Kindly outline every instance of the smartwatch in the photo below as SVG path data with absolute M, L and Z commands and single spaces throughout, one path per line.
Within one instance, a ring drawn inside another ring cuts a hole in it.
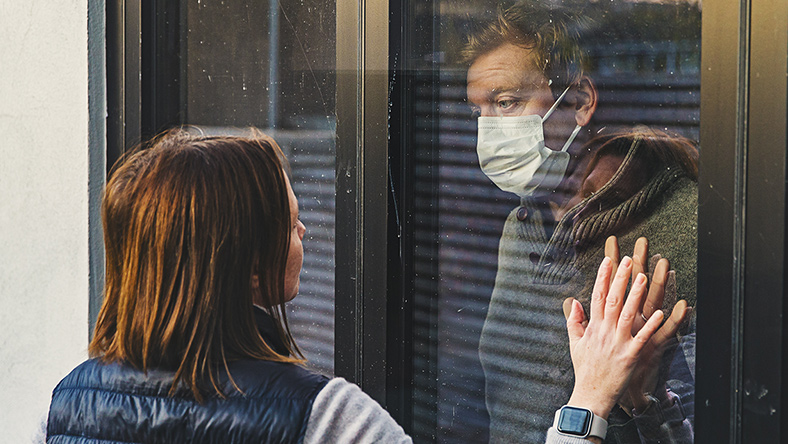
M 565 405 L 556 412 L 553 427 L 557 430 L 559 434 L 582 438 L 591 437 L 596 437 L 603 440 L 606 436 L 608 424 L 606 420 L 596 415 L 589 409 L 582 408 Z

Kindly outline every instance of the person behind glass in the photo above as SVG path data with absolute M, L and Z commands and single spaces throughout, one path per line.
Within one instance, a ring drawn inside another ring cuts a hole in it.
M 549 1 L 522 1 L 497 13 L 497 18 L 472 30 L 463 53 L 467 63 L 467 98 L 478 119 L 477 151 L 481 169 L 500 189 L 519 195 L 521 204 L 509 213 L 499 242 L 498 269 L 478 352 L 485 375 L 485 397 L 490 419 L 490 442 L 539 442 L 561 402 L 572 391 L 574 375 L 563 329 L 563 299 L 590 293 L 596 261 L 605 253 L 605 240 L 615 234 L 624 249 L 634 250 L 638 238 L 647 237 L 650 250 L 670 259 L 676 271 L 676 293 L 695 306 L 697 179 L 697 149 L 688 140 L 641 128 L 616 132 L 598 128 L 593 118 L 601 104 L 595 83 L 585 72 L 584 36 L 594 30 L 586 19 Z M 692 422 L 691 394 L 679 419 L 658 414 L 648 419 L 634 415 L 642 410 L 624 401 L 611 412 L 608 442 L 639 442 L 656 430 L 673 430 L 672 423 Z M 618 153 L 595 160 L 594 151 L 612 139 Z M 591 139 L 600 133 L 610 139 Z M 663 402 L 674 406 L 676 398 Z M 662 442 L 674 442 L 670 435 Z M 595 183 L 594 192 L 586 192 Z
M 290 332 L 283 305 L 298 294 L 305 228 L 298 218 L 298 204 L 285 171 L 287 163 L 274 140 L 259 134 L 251 138 L 195 136 L 176 130 L 127 155 L 113 170 L 103 197 L 102 210 L 106 256 L 105 296 L 90 347 L 91 358 L 74 369 L 54 388 L 47 425 L 47 443 L 81 442 L 214 443 L 272 442 L 335 443 L 412 442 L 400 426 L 372 399 L 342 378 L 330 379 L 302 368 L 303 358 Z M 624 296 L 633 261 L 624 258 L 613 281 L 614 264 L 607 258 L 600 268 L 588 322 L 577 302 L 567 323 L 578 379 L 569 405 L 587 410 L 570 412 L 576 417 L 593 413 L 603 419 L 636 370 L 638 359 L 669 324 L 658 330 L 662 314 L 658 311 L 646 324 L 632 327 L 633 314 L 643 300 L 644 280 L 639 274 L 624 305 Z M 579 441 L 576 436 L 550 434 L 547 443 Z M 563 425 L 565 434 L 582 427 L 567 415 Z

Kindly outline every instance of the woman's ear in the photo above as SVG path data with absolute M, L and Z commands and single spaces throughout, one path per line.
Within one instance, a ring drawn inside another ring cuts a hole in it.
M 573 94 L 573 102 L 575 109 L 575 117 L 577 125 L 585 127 L 589 123 L 596 109 L 598 100 L 597 90 L 592 79 L 585 75 L 581 77 L 578 85 L 572 90 Z

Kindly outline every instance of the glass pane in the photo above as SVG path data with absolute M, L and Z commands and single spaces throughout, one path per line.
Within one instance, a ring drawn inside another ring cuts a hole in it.
M 290 161 L 292 185 L 299 201 L 301 219 L 307 228 L 303 243 L 305 252 L 299 296 L 289 303 L 288 317 L 295 339 L 307 356 L 309 366 L 325 374 L 333 374 L 334 352 L 334 326 L 335 78 L 336 10 L 334 2 L 311 0 L 296 2 L 231 2 L 203 0 L 190 0 L 181 3 L 182 31 L 182 96 L 184 123 L 195 126 L 207 133 L 240 133 L 252 125 L 275 138 Z
M 412 180 L 415 184 L 415 278 L 414 437 L 421 442 L 543 442 L 557 409 L 568 401 L 574 381 L 562 304 L 568 296 L 580 300 L 587 312 L 591 291 L 608 235 L 618 236 L 621 256 L 632 255 L 637 238 L 648 237 L 649 254 L 667 258 L 676 275 L 669 278 L 663 308 L 668 314 L 679 298 L 695 307 L 697 230 L 697 173 L 699 118 L 701 4 L 696 1 L 632 1 L 620 2 L 562 1 L 499 2 L 489 1 L 435 1 L 432 8 L 415 8 L 407 34 L 411 44 L 406 58 L 423 87 L 406 94 L 413 102 L 413 135 L 409 143 L 414 163 Z M 694 314 L 671 340 L 663 356 L 641 366 L 646 379 L 640 388 L 655 395 L 665 412 L 676 413 L 672 440 L 692 439 L 694 391 Z M 610 414 L 607 442 L 638 443 L 668 426 L 642 416 L 632 420 L 632 401 L 623 397 Z

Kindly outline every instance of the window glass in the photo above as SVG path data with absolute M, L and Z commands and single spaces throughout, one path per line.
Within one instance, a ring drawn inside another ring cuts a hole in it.
M 297 342 L 305 353 L 311 367 L 325 374 L 333 374 L 334 354 L 334 328 L 335 78 L 336 9 L 334 2 L 311 0 L 296 2 L 230 2 L 210 0 L 195 0 L 181 3 L 181 96 L 183 123 L 195 126 L 206 133 L 241 133 L 251 125 L 274 137 L 290 161 L 292 185 L 299 201 L 300 217 L 307 229 L 303 243 L 305 252 L 299 296 L 288 305 L 288 319 Z
M 662 309 L 669 310 L 682 298 L 695 307 L 697 231 L 697 175 L 699 120 L 701 3 L 694 1 L 499 1 L 435 1 L 432 13 L 436 29 L 427 36 L 412 28 L 413 40 L 432 39 L 432 55 L 406 53 L 415 67 L 431 60 L 436 95 L 413 93 L 414 111 L 437 109 L 431 129 L 435 137 L 424 137 L 417 127 L 412 142 L 416 183 L 422 171 L 437 171 L 431 192 L 416 191 L 415 262 L 436 265 L 418 268 L 415 287 L 414 435 L 418 442 L 542 442 L 556 410 L 568 401 L 574 381 L 562 304 L 566 297 L 578 298 L 586 308 L 608 235 L 618 236 L 621 256 L 632 256 L 637 238 L 648 237 L 648 255 L 666 257 L 675 273 L 669 276 Z M 694 419 L 694 313 L 671 341 L 662 358 L 642 368 L 647 387 L 664 409 L 672 407 L 686 427 L 664 441 L 686 439 Z M 607 442 L 636 442 L 663 424 L 631 419 L 633 402 L 627 397 L 611 413 Z M 652 271 L 659 257 L 645 265 Z M 425 22 L 424 17 L 414 17 L 416 26 Z M 436 250 L 423 246 L 436 241 Z

